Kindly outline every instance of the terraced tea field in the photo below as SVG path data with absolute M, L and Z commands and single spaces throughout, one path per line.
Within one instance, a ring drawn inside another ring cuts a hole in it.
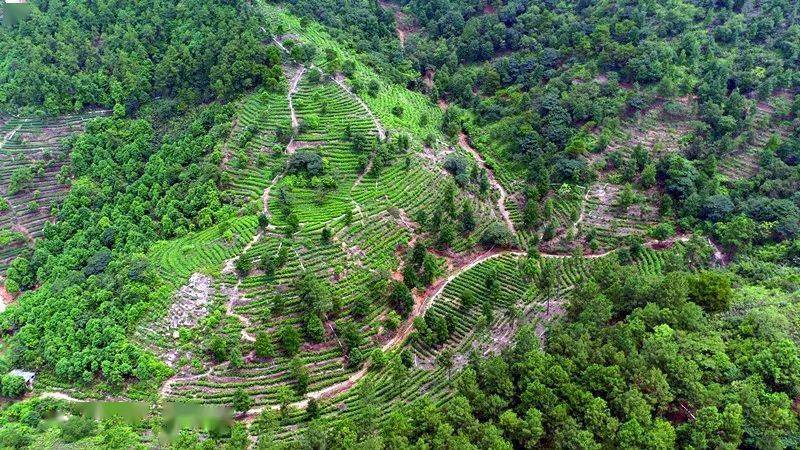
M 773 136 L 782 139 L 786 139 L 797 125 L 780 118 L 771 102 L 757 102 L 755 107 L 751 110 L 753 129 L 744 136 L 745 141 L 741 147 L 719 162 L 720 171 L 731 179 L 741 179 L 753 176 L 758 171 L 762 151 Z
M 166 274 L 178 274 L 177 292 L 161 317 L 140 326 L 139 336 L 177 371 L 158 393 L 163 400 L 227 405 L 242 391 L 254 402 L 246 417 L 255 421 L 260 412 L 281 407 L 305 408 L 310 397 L 324 402 L 326 415 L 347 406 L 343 418 L 359 412 L 364 395 L 353 386 L 373 386 L 373 395 L 387 405 L 400 404 L 424 392 L 441 401 L 450 396 L 448 373 L 465 366 L 468 354 L 497 352 L 509 345 L 520 323 L 542 321 L 559 312 L 565 295 L 581 277 L 591 259 L 544 255 L 556 261 L 556 285 L 549 292 L 538 292 L 525 268 L 525 255 L 519 251 L 477 247 L 477 237 L 491 223 L 502 223 L 527 241 L 530 236 L 517 231 L 519 204 L 509 194 L 487 160 L 463 137 L 458 146 L 436 140 L 437 149 L 401 148 L 403 131 L 385 125 L 368 103 L 350 90 L 345 79 L 316 74 L 317 66 L 303 66 L 286 58 L 287 94 L 257 93 L 243 100 L 228 143 L 225 165 L 229 191 L 246 210 L 266 215 L 267 225 L 258 227 L 255 217 L 155 247 L 151 254 Z M 440 157 L 428 158 L 429 154 L 458 153 L 489 175 L 490 193 L 481 197 L 466 189 L 456 189 L 454 204 L 468 203 L 476 214 L 476 229 L 469 235 L 458 235 L 449 248 L 434 253 L 441 271 L 428 287 L 412 289 L 413 306 L 407 317 L 388 321 L 396 312 L 373 292 L 374 284 L 402 279 L 407 252 L 416 241 L 432 250 L 435 238 L 416 218 L 431 214 L 444 197 L 443 182 L 452 183 Z M 562 231 L 578 232 L 583 222 L 595 225 L 591 191 L 555 189 L 552 218 Z M 311 335 L 303 280 L 310 280 L 336 300 L 335 312 L 323 314 L 320 330 Z M 403 349 L 412 352 L 413 366 L 406 369 L 408 379 L 400 383 L 387 367 L 370 358 L 351 364 L 354 350 L 368 356 L 377 351 L 396 356 Z M 436 342 L 424 337 L 419 320 L 446 328 Z M 282 351 L 286 330 L 293 330 L 302 340 L 296 352 Z M 351 323 L 362 337 L 356 348 L 344 343 L 341 334 Z M 282 436 L 288 436 L 302 414 L 295 411 L 284 418 Z M 314 162 L 313 174 L 296 170 L 298 161 Z M 209 340 L 213 335 L 227 346 L 223 358 Z M 302 389 L 297 388 L 298 369 L 306 378 Z M 256 345 L 265 338 L 270 351 L 266 354 Z M 444 369 L 440 358 L 443 353 L 451 356 Z M 481 298 L 477 304 L 465 304 L 465 298 Z M 274 42 L 287 44 L 285 37 Z
M 399 148 L 398 139 L 404 133 L 393 128 L 385 133 L 381 115 L 372 113 L 368 104 L 351 91 L 344 80 L 311 74 L 314 69 L 286 60 L 289 95 L 257 93 L 243 100 L 227 149 L 226 167 L 229 190 L 244 207 L 266 214 L 270 224 L 258 233 L 252 220 L 233 225 L 234 242 L 222 241 L 220 230 L 211 230 L 156 246 L 151 253 L 165 275 L 183 283 L 162 320 L 155 318 L 139 327 L 139 338 L 164 358 L 178 372 L 159 392 L 165 400 L 229 404 L 237 390 L 244 390 L 254 402 L 254 410 L 277 407 L 290 392 L 290 401 L 302 404 L 304 395 L 294 389 L 293 366 L 300 364 L 308 374 L 308 392 L 332 395 L 367 374 L 363 365 L 348 364 L 348 353 L 338 332 L 344 322 L 353 321 L 364 340 L 358 349 L 368 355 L 372 348 L 391 349 L 402 346 L 413 329 L 412 320 L 432 304 L 433 292 L 415 292 L 415 311 L 393 331 L 386 328 L 385 319 L 394 313 L 387 303 L 371 301 L 356 319 L 351 316 L 354 303 L 369 295 L 372 282 L 399 273 L 402 259 L 412 240 L 431 238 L 413 218 L 424 212 L 430 215 L 443 198 L 442 177 L 450 178 L 439 164 L 430 167 L 416 153 Z M 306 307 L 297 289 L 299 279 L 311 276 L 327 287 L 341 309 L 335 317 L 326 317 L 321 338 L 303 343 L 296 356 L 278 352 L 268 357 L 256 355 L 256 336 L 268 336 L 273 348 L 280 348 L 279 331 L 292 326 L 302 337 L 305 333 Z M 481 199 L 468 192 L 457 190 L 455 204 L 469 203 L 476 214 L 476 227 L 471 235 L 458 235 L 444 260 L 446 274 L 456 273 L 471 256 L 458 254 L 474 247 L 479 235 L 490 223 L 504 220 L 493 206 L 496 196 Z M 207 336 L 223 336 L 242 357 L 236 364 L 217 361 L 206 352 Z M 300 155 L 318 154 L 323 165 L 314 177 L 291 172 L 292 163 Z M 236 259 L 252 260 L 252 268 L 243 273 L 237 270 Z M 282 263 L 267 272 L 261 262 L 278 260 Z M 289 128 L 293 131 L 288 143 L 277 138 Z M 193 311 L 198 318 L 186 321 L 186 311 Z M 322 240 L 322 230 L 329 230 L 329 240 Z
M 28 248 L 28 243 L 40 236 L 46 223 L 52 219 L 53 212 L 69 187 L 69 180 L 60 173 L 61 167 L 69 160 L 63 141 L 70 136 L 83 130 L 87 121 L 106 112 L 98 111 L 52 119 L 6 117 L 0 118 L 0 167 L 0 230 L 10 230 L 17 234 L 0 252 L 0 274 L 12 259 Z

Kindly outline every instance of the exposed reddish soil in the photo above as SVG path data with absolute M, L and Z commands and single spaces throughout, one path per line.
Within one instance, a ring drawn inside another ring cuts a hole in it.
M 424 85 L 429 91 L 433 89 L 434 85 L 434 78 L 436 71 L 432 68 L 428 68 L 425 72 L 422 79 Z
M 15 298 L 12 294 L 9 293 L 6 288 L 4 283 L 0 285 L 0 298 L 5 305 L 8 305 L 14 302 Z
M 396 23 L 396 30 L 401 46 L 404 47 L 409 34 L 418 32 L 420 28 L 415 19 L 402 11 L 399 6 L 385 0 L 379 0 L 379 4 L 382 8 L 393 12 Z
M 286 146 L 286 153 L 291 154 L 295 153 L 297 150 L 309 148 L 315 148 L 320 147 L 325 145 L 325 142 L 315 141 L 299 141 L 293 140 Z

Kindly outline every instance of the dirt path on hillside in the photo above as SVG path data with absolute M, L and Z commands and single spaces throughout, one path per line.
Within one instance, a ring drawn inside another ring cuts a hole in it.
M 269 200 L 272 188 L 275 186 L 280 179 L 285 173 L 285 170 L 274 177 L 270 184 L 263 192 L 261 197 L 262 201 L 262 212 L 268 217 L 270 216 L 269 209 Z
M 287 95 L 289 110 L 290 108 L 291 125 L 296 134 L 299 127 L 299 123 L 293 103 L 293 95 L 297 92 L 299 83 L 302 77 L 306 70 L 305 66 L 301 65 L 298 71 L 294 75 L 290 81 L 289 87 Z
M 14 296 L 10 294 L 7 290 L 5 286 L 5 280 L 0 280 L 0 313 L 4 312 L 9 304 L 10 305 L 15 301 Z
M 463 257 L 449 258 L 447 273 L 422 292 L 414 292 L 414 305 L 411 313 L 394 334 L 379 347 L 386 352 L 404 343 L 413 331 L 413 320 L 425 313 L 442 293 L 447 285 L 463 273 L 488 260 L 505 255 L 520 256 L 525 255 L 524 251 L 494 248 Z M 360 380 L 366 376 L 371 366 L 369 359 L 360 369 L 349 376 L 346 380 L 306 394 L 305 399 L 291 404 L 295 408 L 306 408 L 310 399 L 331 398 L 348 391 Z M 463 131 L 459 137 L 459 144 L 475 158 L 486 170 L 490 183 L 500 192 L 499 207 L 501 215 L 513 234 L 516 232 L 504 204 L 508 196 L 505 190 L 495 178 L 492 170 L 487 167 L 483 158 L 470 144 Z M 243 323 L 242 336 L 245 340 L 255 340 L 246 329 L 252 324 L 248 318 L 236 313 L 234 308 L 242 297 L 240 289 L 243 279 L 237 275 L 237 282 L 227 290 L 226 312 Z M 196 380 L 209 375 L 217 368 L 225 367 L 227 363 L 213 365 L 204 373 L 187 376 L 175 376 L 165 381 L 159 392 L 159 398 L 165 398 L 175 382 Z M 334 79 L 346 92 L 359 102 L 377 126 L 379 138 L 385 139 L 385 131 L 366 104 L 343 84 L 341 80 Z M 266 409 L 279 409 L 279 405 L 266 405 L 247 410 L 245 421 L 252 422 L 258 414 Z M 263 211 L 267 214 L 270 191 L 281 177 L 279 173 L 262 193 Z M 265 233 L 261 229 L 243 248 L 239 254 L 243 256 Z M 235 273 L 235 257 L 225 260 L 223 266 L 223 273 Z M 55 399 L 60 396 L 69 401 L 81 401 L 61 393 L 54 392 L 41 394 Z M 289 101 L 305 67 L 299 71 L 300 75 L 292 78 L 297 82 L 290 84 Z M 567 258 L 572 256 L 542 253 L 542 257 L 555 258 Z M 617 250 L 610 250 L 601 254 L 587 255 L 586 258 L 600 258 Z M 302 258 L 297 249 L 293 249 L 298 258 L 300 266 L 304 270 Z M 356 206 L 363 221 L 363 213 L 356 201 Z M 273 38 L 282 50 L 287 51 L 277 40 Z M 363 174 L 359 177 L 358 182 L 363 178 Z M 654 245 L 650 242 L 644 245 Z M 370 157 L 369 168 L 372 161 Z
M 35 238 L 30 232 L 28 228 L 22 224 L 18 223 L 16 223 L 11 226 L 11 230 L 14 231 L 21 233 L 26 239 L 28 242 L 33 243 L 35 239 Z
M 394 16 L 395 20 L 395 30 L 402 48 L 404 48 L 406 43 L 408 34 L 420 31 L 419 30 L 419 26 L 416 24 L 414 19 L 400 9 L 400 6 L 385 0 L 378 0 L 379 5 L 384 9 L 391 12 Z
M 276 37 L 271 38 L 275 44 L 285 53 L 288 55 L 290 53 Z M 260 27 L 260 29 L 263 33 L 268 34 L 266 30 L 262 27 Z
M 246 341 L 251 342 L 255 342 L 255 336 L 254 336 L 246 330 L 253 325 L 249 318 L 240 314 L 236 313 L 234 309 L 236 305 L 241 299 L 240 287 L 242 282 L 242 278 L 239 278 L 237 282 L 233 287 L 229 288 L 227 284 L 220 288 L 220 292 L 227 296 L 229 300 L 226 305 L 226 313 L 240 321 L 243 325 L 241 332 L 241 338 Z
M 414 319 L 422 315 L 426 312 L 448 284 L 462 273 L 485 261 L 505 255 L 523 256 L 525 252 L 514 250 L 505 250 L 493 248 L 460 261 L 446 278 L 442 278 L 435 282 L 423 292 L 414 292 L 414 306 L 412 312 L 392 337 L 382 344 L 380 348 L 386 352 L 390 351 L 405 342 L 414 330 L 413 323 Z M 366 376 L 371 366 L 370 361 L 366 361 L 361 369 L 353 373 L 345 380 L 322 389 L 307 393 L 305 399 L 289 404 L 291 408 L 302 409 L 306 408 L 310 399 L 318 399 L 331 398 L 348 391 L 360 380 Z M 262 412 L 266 409 L 280 409 L 278 405 L 255 407 L 246 413 L 246 422 L 252 422 Z
M 578 219 L 572 224 L 571 229 L 574 235 L 577 235 L 577 231 L 578 227 L 585 217 L 586 209 L 586 205 L 589 197 L 590 191 L 588 185 L 584 194 L 581 205 Z
M 200 374 L 185 376 L 175 376 L 165 381 L 161 388 L 158 392 L 158 398 L 161 399 L 165 398 L 169 390 L 174 383 L 184 381 L 190 381 L 197 380 L 203 377 L 209 376 L 214 368 L 227 364 L 226 362 L 221 364 L 210 367 L 207 371 Z
M 398 37 L 399 42 L 401 48 L 405 48 L 406 43 L 408 34 L 414 30 L 406 27 L 405 22 L 407 20 L 407 16 L 399 10 L 395 9 L 394 8 L 393 12 L 395 19 L 395 31 Z M 379 2 L 383 4 L 386 2 Z
M 297 150 L 312 148 L 318 148 L 327 144 L 323 141 L 298 141 L 293 139 L 286 147 L 286 153 L 290 155 L 296 153 Z
M 232 156 L 229 150 L 229 142 L 231 141 L 238 126 L 238 114 L 232 121 L 231 129 L 229 133 L 228 137 L 223 144 L 222 151 L 223 160 L 222 161 L 223 167 L 227 167 L 228 164 Z
M 0 287 L 0 299 L 3 303 L 7 305 L 12 303 L 14 300 L 14 296 L 10 293 L 8 291 L 5 286 L 4 282 L 6 281 L 2 279 L 3 283 Z
M 239 289 L 243 280 L 235 270 L 235 261 L 240 257 L 245 254 L 263 237 L 265 230 L 260 229 L 247 244 L 242 249 L 238 256 L 232 257 L 224 261 L 221 274 L 234 274 L 237 278 L 237 282 L 231 289 L 224 285 L 220 290 L 228 299 L 226 306 L 226 310 L 227 314 L 236 318 L 243 323 L 243 327 L 241 331 L 241 338 L 249 342 L 255 342 L 255 337 L 246 330 L 251 326 L 251 321 L 246 317 L 235 312 L 234 308 L 236 304 L 241 298 L 241 294 Z M 269 197 L 269 192 L 280 177 L 278 174 L 273 181 L 264 191 L 262 195 L 262 200 L 264 201 L 263 210 L 267 212 Z
M 727 265 L 729 261 L 727 256 L 715 242 L 710 239 L 712 238 L 707 238 L 708 244 L 712 247 L 713 251 L 714 262 L 720 266 L 724 266 Z
M 88 400 L 78 399 L 67 394 L 63 392 L 43 392 L 38 395 L 38 398 L 45 398 L 65 401 L 73 403 L 82 403 Z
M 0 144 L 0 148 L 2 148 L 6 145 L 8 141 L 10 141 L 17 132 L 21 129 L 22 125 L 21 122 L 17 127 L 13 129 L 4 135 L 2 142 Z
M 494 187 L 499 192 L 498 207 L 502 218 L 506 225 L 513 234 L 516 235 L 516 230 L 509 213 L 505 205 L 508 195 L 506 190 L 497 180 L 492 169 L 488 167 L 484 159 L 478 151 L 470 144 L 468 136 L 461 130 L 458 140 L 460 146 L 472 155 L 482 168 L 486 170 L 487 175 L 490 185 Z
M 378 119 L 362 99 L 351 91 L 340 78 L 334 77 L 329 77 L 337 84 L 366 111 L 367 115 L 371 118 L 377 129 L 379 138 L 384 141 L 386 135 L 385 130 Z M 295 61 L 300 68 L 300 75 L 293 77 L 292 82 L 290 83 L 289 96 L 296 91 L 299 78 L 306 69 L 305 65 L 300 64 Z M 290 53 L 275 36 L 271 39 L 282 51 L 288 55 L 290 55 Z M 293 109 L 290 97 L 290 109 L 292 110 L 293 122 L 293 126 L 296 126 Z M 262 33 L 267 33 L 265 29 L 261 27 Z M 315 68 L 313 64 L 309 67 Z
M 525 256 L 525 252 L 514 249 L 491 248 L 485 251 L 450 261 L 448 275 L 436 281 L 424 291 L 414 293 L 414 306 L 412 312 L 393 336 L 381 345 L 382 351 L 390 351 L 405 342 L 413 331 L 413 320 L 425 313 L 444 290 L 447 285 L 463 273 L 478 265 L 491 259 L 506 255 Z M 316 400 L 335 397 L 348 391 L 369 372 L 371 365 L 369 359 L 359 370 L 350 375 L 347 379 L 319 390 L 307 393 L 304 399 L 290 404 L 290 408 L 305 409 L 312 398 Z M 188 376 L 175 376 L 165 381 L 159 392 L 159 398 L 164 399 L 173 384 L 182 381 L 191 381 L 207 376 L 215 369 L 227 366 L 227 362 L 210 367 L 205 373 Z M 250 424 L 266 409 L 279 410 L 280 405 L 265 405 L 249 409 L 244 415 L 244 422 Z M 540 321 L 549 320 L 563 312 L 563 304 L 552 302 L 550 311 L 539 317 Z M 55 398 L 78 402 L 83 401 L 59 392 L 40 393 L 40 397 Z M 665 241 L 651 241 L 644 244 L 649 247 L 688 240 L 690 236 L 681 236 Z M 612 250 L 599 254 L 584 256 L 589 259 L 604 257 L 617 250 Z M 542 253 L 541 257 L 554 258 L 567 258 L 571 255 L 550 254 Z M 537 324 L 537 335 L 543 340 L 544 330 L 543 325 Z M 234 288 L 238 289 L 240 281 Z M 402 265 L 397 270 L 402 271 Z M 235 294 L 232 298 L 238 298 Z M 245 323 L 250 323 L 245 319 Z

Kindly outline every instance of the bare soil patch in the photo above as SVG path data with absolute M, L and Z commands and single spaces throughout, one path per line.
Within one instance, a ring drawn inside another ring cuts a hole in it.
M 194 273 L 186 284 L 179 289 L 171 306 L 167 315 L 170 330 L 176 330 L 183 327 L 188 328 L 193 327 L 204 317 L 208 314 L 208 307 L 214 291 L 212 277 L 199 273 Z
M 310 148 L 317 148 L 325 145 L 325 142 L 313 141 L 299 141 L 293 140 L 286 146 L 286 153 L 290 154 L 294 154 L 298 150 Z

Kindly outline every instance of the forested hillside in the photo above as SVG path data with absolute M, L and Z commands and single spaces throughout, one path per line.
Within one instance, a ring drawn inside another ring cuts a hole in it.
M 0 448 L 795 448 L 800 440 L 800 314 L 800 6 L 787 0 L 682 1 L 349 0 L 165 2 L 33 0 L 30 15 L 0 33 L 0 239 Z
M 218 99 L 229 100 L 245 90 L 260 85 L 275 85 L 281 73 L 270 70 L 276 55 L 260 44 L 261 35 L 251 8 L 243 2 L 196 2 L 140 1 L 66 2 L 58 1 L 36 1 L 34 13 L 13 30 L 0 29 L 0 43 L 4 49 L 0 77 L 0 102 L 7 111 L 54 115 L 96 106 L 111 108 L 118 103 L 131 112 L 156 97 L 173 97 L 188 105 Z

